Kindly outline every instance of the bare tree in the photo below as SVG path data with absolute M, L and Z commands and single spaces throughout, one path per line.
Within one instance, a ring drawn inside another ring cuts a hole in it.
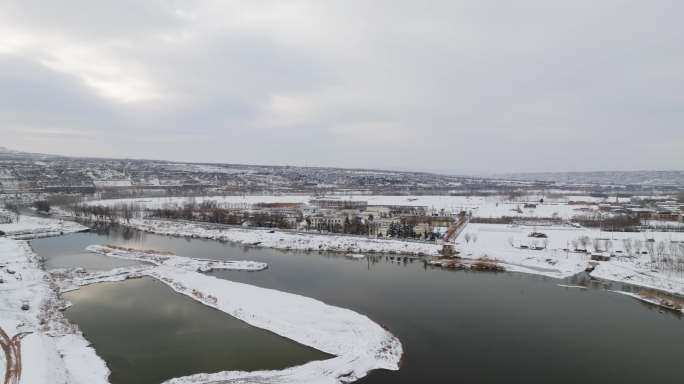
M 666 250 L 667 246 L 666 242 L 661 240 L 657 242 L 656 249 L 657 261 L 661 264 L 661 268 L 663 268 L 665 263 L 668 261 L 666 259 L 665 261 L 666 255 Z
M 571 241 L 572 249 L 573 250 L 577 250 L 579 245 L 578 241 L 579 240 L 575 239 Z
M 579 239 L 581 246 L 582 244 L 583 249 L 585 249 L 586 250 L 591 241 L 589 237 L 587 236 L 583 236 Z
M 19 224 L 20 218 L 20 207 L 18 203 L 16 202 L 5 202 L 5 207 L 7 210 L 15 215 L 15 222 Z
M 633 251 L 632 242 L 631 238 L 626 238 L 622 240 L 623 244 L 623 248 L 625 253 L 630 256 L 633 256 Z
M 133 211 L 131 206 L 127 204 L 124 204 L 121 210 L 121 214 L 122 218 L 127 222 L 125 223 L 130 223 L 130 219 L 131 219 L 133 215 Z
M 655 247 L 654 242 L 650 241 L 647 241 L 645 244 L 645 248 L 648 253 L 653 257 L 655 253 Z

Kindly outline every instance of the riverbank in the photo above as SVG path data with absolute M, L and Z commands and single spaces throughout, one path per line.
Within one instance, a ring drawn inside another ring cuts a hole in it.
M 57 236 L 65 234 L 89 230 L 88 228 L 76 222 L 48 217 L 44 217 L 21 215 L 18 222 L 2 224 L 0 224 L 0 231 L 6 236 L 18 240 L 28 240 L 37 238 Z
M 592 261 L 588 252 L 572 252 L 568 248 L 573 241 L 585 236 L 594 238 L 614 236 L 614 250 L 623 254 L 623 240 L 647 237 L 660 241 L 684 241 L 684 234 L 663 232 L 635 233 L 618 233 L 610 234 L 596 230 L 561 226 L 557 227 L 545 227 L 544 249 L 517 246 L 526 240 L 533 227 L 515 227 L 499 224 L 469 224 L 456 245 L 460 257 L 469 264 L 484 258 L 506 271 L 539 275 L 559 279 L 569 278 L 592 267 L 591 277 L 602 280 L 625 283 L 684 296 L 684 276 L 680 273 L 669 273 L 653 270 L 649 255 L 639 255 L 632 257 L 616 257 L 606 261 Z M 243 245 L 288 250 L 340 252 L 349 254 L 378 253 L 440 257 L 441 245 L 437 244 L 408 242 L 399 240 L 350 237 L 325 234 L 295 233 L 264 229 L 222 228 L 212 228 L 211 224 L 172 221 L 168 220 L 148 220 L 132 219 L 126 226 L 147 232 L 165 235 L 210 239 L 234 242 Z M 465 234 L 469 235 L 471 241 L 464 241 Z M 434 263 L 441 265 L 441 260 Z
M 27 241 L 14 238 L 32 238 L 49 234 L 57 235 L 79 231 L 86 228 L 76 223 L 65 223 L 55 220 L 22 216 L 19 224 L 1 224 L 0 230 L 12 237 L 0 237 L 0 289 L 1 293 L 0 306 L 0 327 L 9 339 L 13 340 L 11 348 L 5 349 L 0 359 L 0 377 L 4 378 L 4 384 L 107 384 L 109 372 L 105 364 L 90 346 L 77 328 L 68 323 L 59 310 L 63 304 L 51 286 L 46 272 L 42 270 L 40 258 L 32 251 Z
M 354 236 L 339 236 L 332 234 L 317 234 L 302 232 L 286 232 L 275 229 L 237 228 L 221 228 L 213 226 L 209 223 L 197 223 L 166 220 L 132 219 L 128 222 L 121 224 L 129 227 L 146 232 L 164 235 L 202 238 L 232 242 L 248 246 L 264 247 L 287 250 L 340 252 L 349 253 L 377 253 L 400 254 L 423 256 L 438 256 L 441 249 L 441 245 L 434 243 L 369 238 Z

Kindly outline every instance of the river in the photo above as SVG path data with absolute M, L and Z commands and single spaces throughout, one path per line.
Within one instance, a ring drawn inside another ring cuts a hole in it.
M 557 285 L 583 283 L 584 277 L 563 281 L 515 273 L 484 273 L 444 270 L 427 266 L 421 259 L 378 256 L 357 260 L 339 254 L 298 252 L 246 247 L 218 241 L 161 236 L 128 229 L 114 228 L 32 241 L 34 250 L 46 259 L 46 268 L 83 266 L 90 269 L 106 269 L 130 263 L 82 251 L 89 244 L 111 244 L 170 251 L 189 257 L 261 261 L 270 264 L 267 270 L 254 273 L 231 271 L 212 272 L 217 277 L 308 296 L 364 314 L 387 328 L 402 341 L 405 352 L 400 371 L 375 371 L 358 383 L 505 383 L 514 382 L 537 383 L 681 383 L 680 363 L 684 351 L 684 324 L 678 315 L 603 289 L 600 283 L 589 283 L 589 289 L 564 288 Z M 66 296 L 75 305 L 66 312 L 67 317 L 79 325 L 112 370 L 112 384 L 153 384 L 165 378 L 199 372 L 232 369 L 275 369 L 315 359 L 326 358 L 323 354 L 245 324 L 175 293 L 150 278 L 87 287 Z M 187 342 L 194 331 L 203 342 Z M 182 351 L 166 356 L 166 351 Z

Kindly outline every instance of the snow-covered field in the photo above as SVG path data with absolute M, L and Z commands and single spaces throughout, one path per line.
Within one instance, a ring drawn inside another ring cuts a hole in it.
M 331 359 L 316 361 L 279 371 L 240 372 L 230 371 L 208 374 L 198 374 L 166 381 L 175 384 L 190 384 L 222 382 L 259 383 L 343 383 L 355 381 L 374 369 L 398 370 L 402 352 L 401 343 L 390 333 L 366 317 L 350 310 L 332 306 L 310 298 L 216 278 L 197 272 L 218 268 L 255 271 L 265 268 L 266 264 L 247 261 L 228 262 L 194 259 L 174 255 L 154 253 L 95 245 L 87 249 L 112 257 L 139 260 L 154 264 L 148 267 L 121 268 L 113 271 L 91 275 L 82 270 L 60 271 L 56 274 L 56 284 L 64 290 L 69 290 L 75 287 L 105 281 L 120 281 L 130 277 L 150 276 L 163 282 L 176 291 L 255 326 L 333 355 Z
M 528 227 L 519 227 L 496 224 L 469 224 L 459 238 L 459 248 L 465 257 L 476 258 L 486 256 L 497 259 L 507 270 L 538 274 L 556 278 L 564 278 L 583 271 L 589 265 L 590 257 L 588 253 L 573 252 L 563 250 L 573 248 L 572 243 L 582 237 L 587 236 L 591 239 L 607 239 L 600 242 L 610 242 L 612 251 L 615 256 L 609 261 L 596 262 L 597 266 L 591 275 L 596 278 L 627 283 L 678 294 L 684 295 L 684 274 L 680 273 L 660 271 L 653 268 L 650 254 L 635 254 L 630 257 L 624 247 L 624 239 L 646 243 L 646 239 L 653 239 L 654 243 L 661 242 L 669 244 L 684 242 L 684 232 L 641 232 L 637 233 L 623 232 L 606 232 L 594 229 L 553 226 L 540 228 Z M 546 250 L 521 249 L 520 245 L 542 245 L 546 242 Z M 548 235 L 547 239 L 531 238 L 527 235 L 536 230 Z M 594 251 L 591 241 L 587 250 Z M 470 237 L 471 241 L 465 242 L 466 235 Z
M 443 209 L 451 213 L 463 210 L 472 212 L 475 217 L 493 218 L 505 216 L 551 217 L 555 215 L 561 218 L 569 218 L 578 213 L 577 209 L 584 206 L 566 204 L 567 200 L 556 200 L 542 204 L 538 204 L 536 208 L 524 208 L 524 202 L 512 202 L 503 196 L 449 196 L 445 195 L 423 196 L 394 196 L 372 195 L 347 195 L 343 196 L 330 196 L 325 199 L 333 198 L 342 200 L 365 201 L 372 205 L 424 206 L 438 211 Z M 218 202 L 222 204 L 241 204 L 250 205 L 258 203 L 307 203 L 315 197 L 309 195 L 246 195 L 242 196 L 215 196 L 193 197 L 194 201 L 198 203 L 209 200 Z M 92 200 L 87 204 L 109 206 L 120 204 L 136 204 L 142 208 L 153 209 L 175 207 L 180 207 L 190 198 L 184 197 L 160 197 L 156 198 L 143 198 L 100 200 Z M 571 200 L 584 201 L 589 204 L 601 201 L 595 198 L 579 196 L 576 200 L 575 196 Z M 517 211 L 518 207 L 522 212 Z
M 576 274 L 584 270 L 589 262 L 586 254 L 565 253 L 559 250 L 566 247 L 565 239 L 579 234 L 570 228 L 553 231 L 544 228 L 544 233 L 548 233 L 549 249 L 543 250 L 520 249 L 511 245 L 511 240 L 515 246 L 522 242 L 526 242 L 528 234 L 532 232 L 532 228 L 516 227 L 500 224 L 469 224 L 458 238 L 459 245 L 457 249 L 462 252 L 461 257 L 472 258 L 488 257 L 495 259 L 508 270 L 542 275 L 555 278 L 565 278 Z M 467 237 L 471 237 L 471 241 L 465 242 Z

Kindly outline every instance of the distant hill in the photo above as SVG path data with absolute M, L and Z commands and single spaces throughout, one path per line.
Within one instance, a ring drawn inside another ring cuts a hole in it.
M 677 186 L 684 187 L 684 171 L 672 170 L 665 171 L 606 171 L 584 172 L 550 172 L 516 173 L 489 175 L 496 178 L 525 181 L 532 181 L 549 182 L 566 185 L 628 185 Z
M 339 168 L 207 163 L 186 163 L 157 160 L 98 158 L 84 158 L 21 152 L 0 146 L 0 193 L 30 192 L 80 192 L 91 193 L 97 190 L 117 190 L 135 193 L 145 190 L 169 193 L 186 193 L 189 189 L 195 193 L 307 193 L 318 194 L 343 191 L 358 193 L 387 194 L 490 194 L 520 192 L 524 190 L 562 190 L 574 193 L 612 193 L 651 194 L 657 191 L 675 193 L 684 189 L 684 171 L 577 172 L 555 172 L 492 174 L 478 177 L 435 174 L 431 173 Z

